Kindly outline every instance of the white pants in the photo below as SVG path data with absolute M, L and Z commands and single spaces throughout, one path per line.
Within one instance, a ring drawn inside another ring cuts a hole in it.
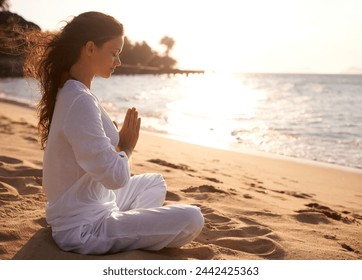
M 53 237 L 58 246 L 64 250 L 76 252 L 83 254 L 101 254 L 138 249 L 153 250 L 157 250 L 167 247 L 179 247 L 191 241 L 198 236 L 202 229 L 204 224 L 204 220 L 201 212 L 198 207 L 189 205 L 174 205 L 162 206 L 164 202 L 166 191 L 166 184 L 161 175 L 157 174 L 144 174 L 131 177 L 127 186 L 115 191 L 117 199 L 116 199 L 119 210 L 111 213 L 108 217 L 96 223 L 85 225 L 65 231 L 53 232 Z

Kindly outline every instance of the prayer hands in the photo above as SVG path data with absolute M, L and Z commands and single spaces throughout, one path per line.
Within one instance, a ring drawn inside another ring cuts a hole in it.
M 123 125 L 120 131 L 119 132 L 119 139 L 118 148 L 120 151 L 124 151 L 127 155 L 129 157 L 130 157 L 136 145 L 138 140 L 140 127 L 141 123 L 141 118 L 138 118 L 138 113 L 136 109 L 134 108 L 130 108 L 127 112 L 124 121 Z

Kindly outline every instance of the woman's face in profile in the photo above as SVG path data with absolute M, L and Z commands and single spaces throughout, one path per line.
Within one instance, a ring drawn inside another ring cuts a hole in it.
M 121 66 L 121 62 L 119 56 L 123 48 L 124 42 L 123 36 L 119 36 L 106 42 L 100 47 L 95 47 L 94 62 L 93 66 L 95 70 L 95 75 L 105 78 L 109 78 L 112 74 L 117 66 Z

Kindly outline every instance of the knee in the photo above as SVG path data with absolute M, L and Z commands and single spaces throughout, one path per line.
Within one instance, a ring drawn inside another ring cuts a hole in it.
M 165 181 L 162 175 L 160 174 L 152 174 L 153 178 L 153 185 L 159 189 L 159 191 L 163 192 L 165 195 L 167 191 L 167 186 Z
M 204 225 L 204 218 L 201 211 L 199 207 L 190 205 L 188 208 L 188 214 L 189 228 L 190 226 L 191 231 L 198 235 L 201 231 Z
M 156 173 L 151 175 L 154 176 L 154 179 L 156 183 L 160 184 L 165 185 L 165 181 L 163 177 L 163 175 Z
M 184 226 L 178 237 L 172 245 L 171 243 L 169 247 L 178 247 L 190 242 L 196 238 L 201 232 L 204 226 L 204 218 L 202 214 L 200 209 L 198 207 L 189 205 L 184 205 L 183 208 L 185 216 L 183 218 Z

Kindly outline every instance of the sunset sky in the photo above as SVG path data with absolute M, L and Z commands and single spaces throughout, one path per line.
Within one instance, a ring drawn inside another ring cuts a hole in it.
M 182 0 L 177 1 L 163 0 L 46 0 L 9 0 L 10 10 L 37 24 L 44 30 L 56 30 L 62 26 L 61 22 L 86 11 L 95 10 L 110 14 L 122 22 L 125 26 L 126 36 L 132 41 L 145 41 L 153 48 L 159 51 L 164 51 L 159 42 L 164 35 L 173 37 L 176 42 L 171 54 L 178 62 L 178 67 L 186 69 L 206 69 L 224 71 L 259 72 L 335 73 L 362 73 L 362 0 L 212 0 Z

